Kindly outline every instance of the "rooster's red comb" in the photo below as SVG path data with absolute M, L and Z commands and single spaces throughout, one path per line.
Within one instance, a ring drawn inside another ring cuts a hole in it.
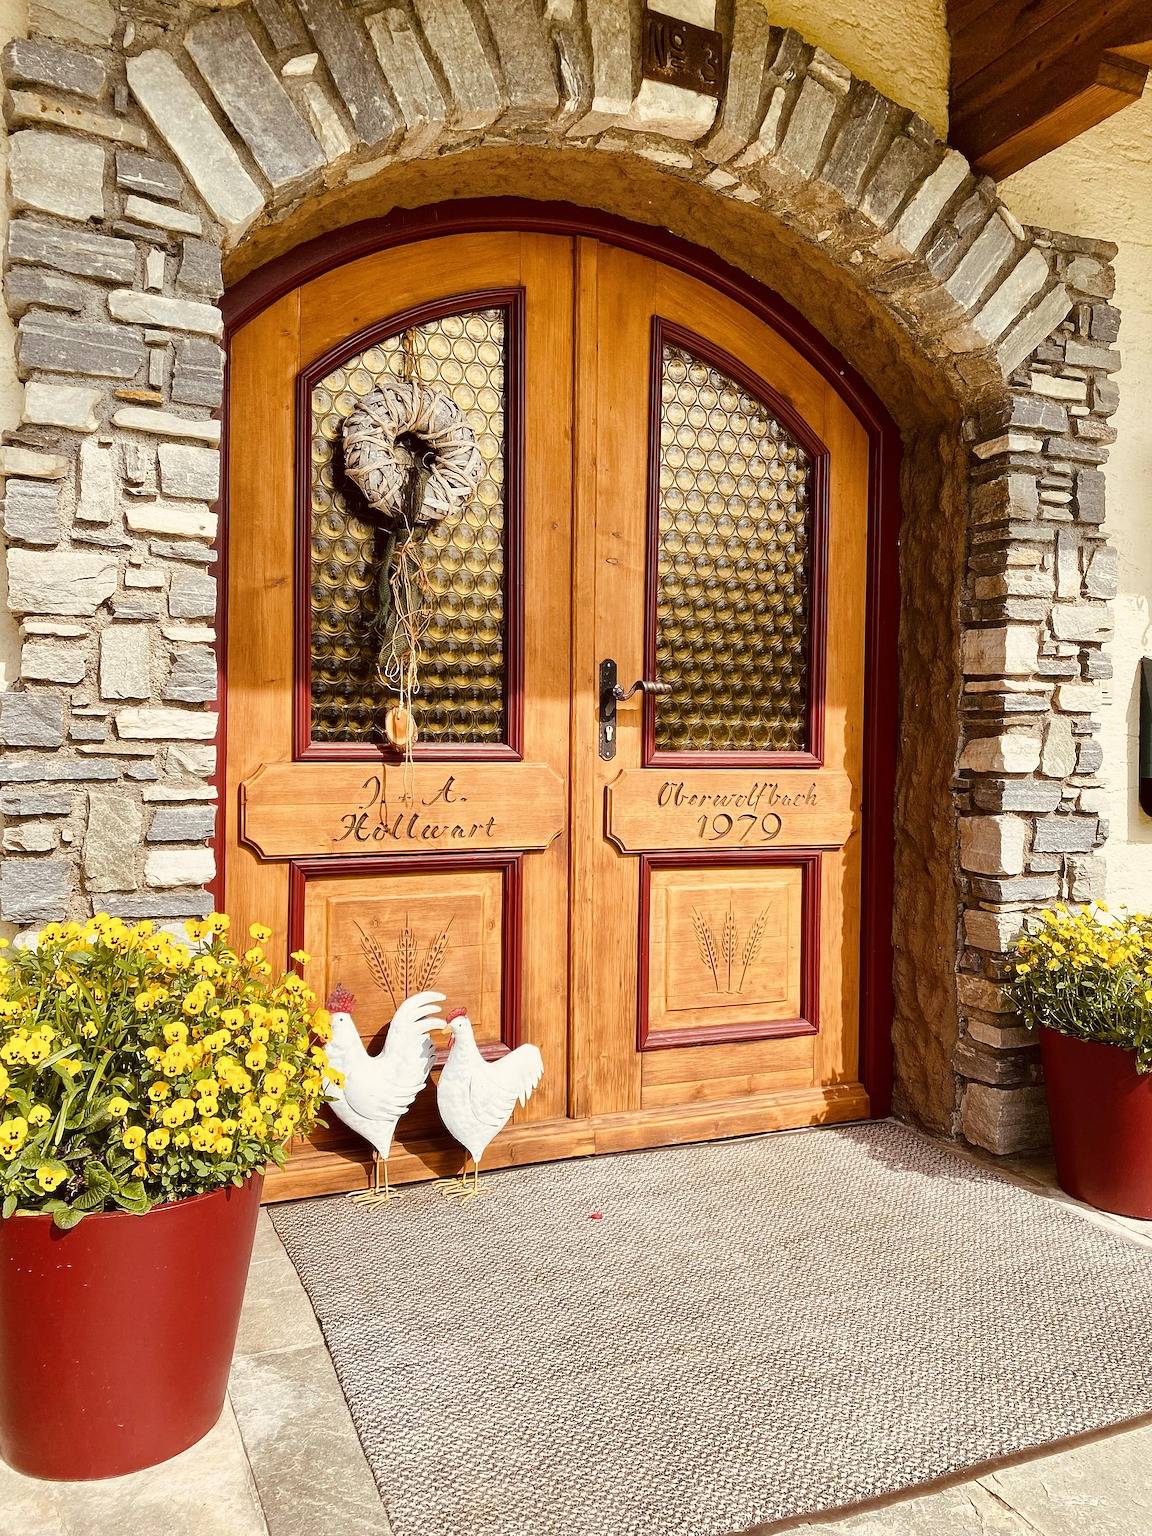
M 334 1013 L 338 1012 L 351 1013 L 355 1006 L 355 997 L 348 989 L 338 982 L 333 988 L 327 999 L 326 1006 L 329 1012 Z
M 462 1006 L 458 1006 L 448 1012 L 445 1018 L 445 1023 L 450 1022 L 456 1018 L 466 1016 L 468 1011 L 466 1007 Z

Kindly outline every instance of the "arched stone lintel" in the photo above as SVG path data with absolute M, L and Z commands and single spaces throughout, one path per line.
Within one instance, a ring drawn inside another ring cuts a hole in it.
M 637 21 L 630 8 L 597 0 L 547 24 L 526 0 L 415 0 L 413 17 L 397 8 L 359 22 L 335 4 L 301 0 L 311 36 L 269 25 L 286 11 L 266 3 L 206 14 L 193 10 L 181 42 L 138 48 L 127 61 L 128 81 L 146 117 L 179 161 L 222 230 L 225 250 L 235 250 L 255 227 L 286 218 L 304 201 L 339 182 L 362 182 L 399 159 L 426 158 L 477 145 L 584 147 L 641 158 L 724 197 L 760 206 L 843 265 L 859 287 L 880 293 L 927 357 L 966 356 L 973 391 L 1001 381 L 1066 317 L 1072 302 L 1051 259 L 958 154 L 939 140 L 926 122 L 884 97 L 793 31 L 773 28 L 759 0 L 737 0 L 722 99 L 639 81 Z M 307 74 L 297 70 L 304 45 L 320 55 Z

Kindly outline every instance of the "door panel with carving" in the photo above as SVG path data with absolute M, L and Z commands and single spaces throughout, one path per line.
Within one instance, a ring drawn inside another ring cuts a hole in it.
M 567 1114 L 568 726 L 571 535 L 571 241 L 512 233 L 447 238 L 369 256 L 324 274 L 273 303 L 233 337 L 231 351 L 226 901 L 238 922 L 268 921 L 281 951 L 308 950 L 307 980 L 322 997 L 337 980 L 353 988 L 360 1034 L 376 1048 L 399 996 L 430 983 L 469 1009 L 485 1054 L 493 1056 L 530 1037 L 545 1053 L 545 1080 L 504 1141 L 531 1147 L 534 1123 L 564 1123 Z M 430 531 L 419 551 L 431 609 L 414 707 L 421 734 L 408 769 L 382 733 L 385 713 L 398 694 L 380 666 L 379 602 L 387 548 L 342 467 L 342 419 L 372 388 L 412 372 L 449 396 L 474 431 L 484 470 L 473 497 Z M 333 1122 L 272 1183 L 274 1196 L 350 1187 L 365 1179 L 366 1148 Z M 457 1168 L 460 1153 L 441 1132 L 429 1091 L 401 1127 L 392 1167 L 400 1180 Z
M 576 990 L 592 1027 L 573 1039 L 574 1090 L 587 1114 L 666 1112 L 671 1105 L 790 1092 L 798 1122 L 867 1113 L 858 1068 L 859 855 L 868 445 L 864 430 L 816 369 L 741 306 L 695 279 L 632 252 L 581 241 L 577 349 L 578 396 L 588 393 L 583 429 L 600 472 L 578 484 L 577 546 L 589 550 L 589 621 L 577 634 L 577 677 L 613 659 L 625 693 L 634 678 L 658 685 L 619 700 L 608 740 L 591 701 L 574 716 L 574 783 L 586 782 L 587 804 L 574 804 Z

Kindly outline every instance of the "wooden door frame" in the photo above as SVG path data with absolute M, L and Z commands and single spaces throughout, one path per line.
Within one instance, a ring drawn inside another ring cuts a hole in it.
M 226 356 L 221 455 L 223 468 L 219 505 L 217 643 L 220 725 L 215 783 L 222 808 L 227 748 L 228 536 L 229 339 L 234 332 L 288 292 L 339 266 L 390 248 L 444 236 L 499 231 L 587 237 L 642 254 L 704 281 L 750 310 L 798 351 L 839 394 L 865 430 L 869 444 L 869 509 L 863 750 L 860 994 L 860 1075 L 875 1117 L 887 1116 L 891 1108 L 892 1079 L 894 824 L 899 690 L 890 685 L 898 675 L 900 472 L 901 442 L 897 427 L 879 397 L 823 335 L 777 293 L 710 252 L 663 230 L 569 203 L 512 198 L 455 200 L 345 226 L 306 242 L 245 276 L 221 299 Z M 223 851 L 218 809 L 214 900 L 224 907 Z

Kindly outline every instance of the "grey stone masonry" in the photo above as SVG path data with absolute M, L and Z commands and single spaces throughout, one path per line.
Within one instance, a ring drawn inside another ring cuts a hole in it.
M 1098 745 L 1092 738 L 1099 680 L 1111 675 L 1105 647 L 1111 631 L 1108 601 L 1116 592 L 1115 556 L 1101 528 L 1104 483 L 1097 469 L 1083 469 L 1083 448 L 1112 440 L 1106 417 L 1115 409 L 1116 352 L 1090 345 L 1096 316 L 1112 293 L 1111 248 L 1038 232 L 1038 246 L 1066 278 L 1075 301 L 1071 311 L 1034 356 L 1022 360 L 1009 376 L 1009 393 L 999 412 L 974 428 L 973 506 L 965 605 L 965 686 L 957 795 L 965 941 L 959 961 L 962 1033 L 955 1057 L 960 1079 L 959 1129 L 968 1138 L 995 1151 L 1012 1150 L 1035 1122 L 1036 1048 L 1022 1050 L 1003 984 L 1009 975 L 1009 947 L 1036 901 L 1082 901 L 1103 895 Z
M 985 182 L 925 124 L 748 0 L 717 8 L 730 40 L 721 99 L 640 81 L 638 6 L 600 0 L 256 0 L 233 5 L 58 0 L 32 8 L 33 34 L 3 51 L 10 138 L 7 303 L 15 321 L 26 414 L 2 447 L 11 608 L 20 618 L 20 675 L 0 714 L 0 809 L 17 823 L 0 869 L 0 917 L 22 927 L 104 906 L 126 917 L 175 919 L 208 911 L 216 731 L 216 540 L 224 370 L 220 299 L 223 256 L 236 251 L 242 271 L 261 258 L 242 242 L 327 196 L 345 201 L 400 159 L 448 157 L 486 145 L 603 153 L 608 178 L 622 181 L 621 157 L 663 181 L 669 206 L 690 182 L 736 218 L 761 219 L 834 265 L 846 293 L 860 293 L 964 414 L 969 496 L 961 639 L 964 688 L 956 722 L 957 995 L 963 1025 L 955 1056 L 953 1129 L 999 1153 L 1031 1144 L 1038 1132 L 1035 1056 L 1003 1001 L 1008 946 L 1028 910 L 1057 896 L 1083 901 L 1099 887 L 1102 838 L 1094 691 L 1108 675 L 1108 604 L 1117 573 L 1104 533 L 1104 474 L 1116 405 L 1117 331 L 1109 248 L 1022 229 Z

